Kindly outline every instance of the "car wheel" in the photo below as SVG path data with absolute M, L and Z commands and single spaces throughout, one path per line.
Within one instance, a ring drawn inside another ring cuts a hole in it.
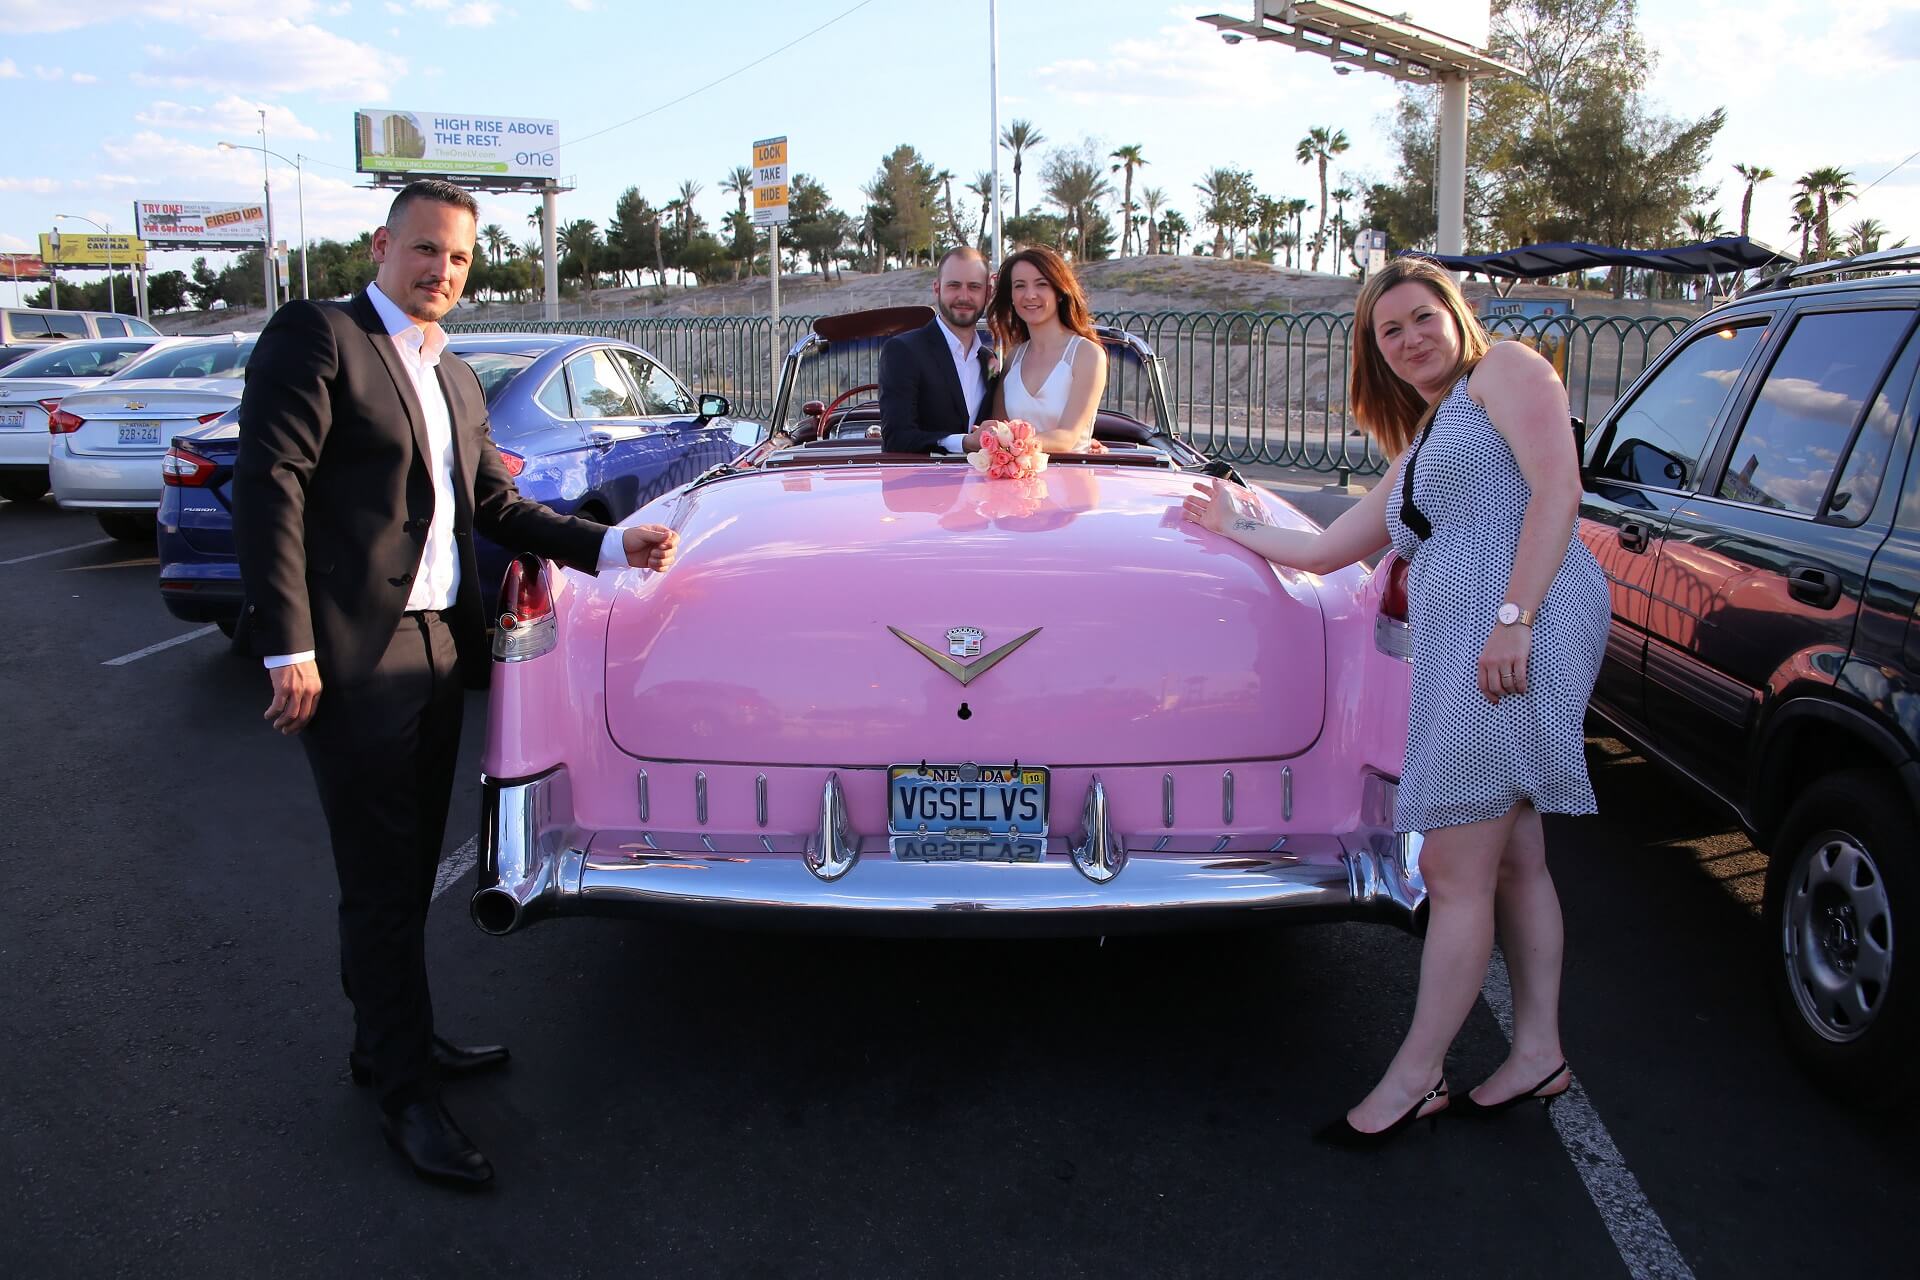
M 1913 939 L 1900 936 L 1920 929 L 1920 885 L 1910 852 L 1914 815 L 1891 781 L 1871 771 L 1848 771 L 1819 779 L 1795 802 L 1772 845 L 1764 909 L 1773 1001 L 1794 1055 L 1818 1080 L 1847 1098 L 1873 1106 L 1891 1105 L 1908 1092 L 1912 1054 L 1920 1050 L 1920 989 L 1916 989 L 1911 957 L 1899 973 L 1900 943 L 1920 954 Z
M 224 638 L 233 639 L 237 626 L 237 619 L 222 619 L 214 621 Z
M 156 523 L 152 514 L 145 512 L 100 512 L 97 517 L 99 525 L 108 536 L 117 540 L 129 542 L 153 542 L 156 537 Z
M 47 493 L 49 486 L 47 479 L 31 475 L 0 476 L 0 498 L 19 503 L 36 502 Z

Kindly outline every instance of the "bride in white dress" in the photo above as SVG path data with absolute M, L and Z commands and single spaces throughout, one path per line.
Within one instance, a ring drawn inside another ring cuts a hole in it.
M 1009 352 L 995 396 L 994 417 L 1003 420 L 1023 419 L 1034 426 L 1043 449 L 1050 453 L 1092 452 L 1094 419 L 1105 388 L 1107 373 L 1106 355 L 1091 322 L 1085 296 L 1067 262 L 1051 249 L 1035 246 L 1010 255 L 1003 264 L 988 312 L 989 322 L 1002 351 Z

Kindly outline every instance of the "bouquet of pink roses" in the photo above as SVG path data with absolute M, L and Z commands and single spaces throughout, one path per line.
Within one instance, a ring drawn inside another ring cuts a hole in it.
M 1048 458 L 1040 446 L 1035 428 L 1025 420 L 987 421 L 978 428 L 982 447 L 968 455 L 969 462 L 990 479 L 1017 479 L 1035 476 L 1046 467 Z

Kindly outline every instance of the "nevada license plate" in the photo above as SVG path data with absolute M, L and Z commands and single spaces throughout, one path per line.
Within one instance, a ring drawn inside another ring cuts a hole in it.
M 159 443 L 161 425 L 156 422 L 126 422 L 119 425 L 118 442 L 122 445 L 154 445 Z
M 25 410 L 17 408 L 0 408 L 0 429 L 23 429 L 25 424 Z
M 922 765 L 896 765 L 889 768 L 889 832 L 894 835 L 942 836 L 959 840 L 983 840 L 1004 836 L 1044 837 L 1047 831 L 1049 770 L 1035 767 L 962 764 Z
M 943 836 L 915 836 L 895 836 L 891 840 L 892 854 L 897 861 L 1038 863 L 1043 860 L 1045 848 L 1044 839 L 1019 836 L 1006 836 L 983 839 L 956 839 Z

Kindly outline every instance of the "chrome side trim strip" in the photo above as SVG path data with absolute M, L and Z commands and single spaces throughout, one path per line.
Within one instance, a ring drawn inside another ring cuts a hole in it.
M 1231 826 L 1234 821 L 1235 798 L 1234 791 L 1234 773 L 1230 770 L 1223 772 L 1222 783 L 1222 820 L 1225 825 Z
M 1109 807 L 1106 792 L 1098 774 L 1092 778 L 1083 810 L 1082 827 L 1078 843 L 1074 844 L 1071 851 L 1073 861 L 1082 874 L 1095 883 L 1104 884 L 1116 877 L 1126 867 L 1127 851 L 1123 839 L 1111 828 Z
M 708 793 L 707 776 L 704 771 L 697 771 L 695 777 L 694 784 L 696 817 L 698 822 L 704 825 L 708 819 Z
M 638 774 L 637 788 L 638 792 L 638 815 L 641 821 L 645 822 L 650 820 L 650 805 L 648 772 L 642 768 Z
M 1282 816 L 1284 821 L 1291 821 L 1293 817 L 1293 774 L 1291 766 L 1285 766 L 1282 770 Z
M 1175 817 L 1175 785 L 1174 778 L 1171 773 L 1163 774 L 1163 826 L 1170 828 L 1174 825 Z
M 763 773 L 758 773 L 755 780 L 756 820 L 758 825 L 764 828 L 768 821 L 768 783 L 767 776 Z

